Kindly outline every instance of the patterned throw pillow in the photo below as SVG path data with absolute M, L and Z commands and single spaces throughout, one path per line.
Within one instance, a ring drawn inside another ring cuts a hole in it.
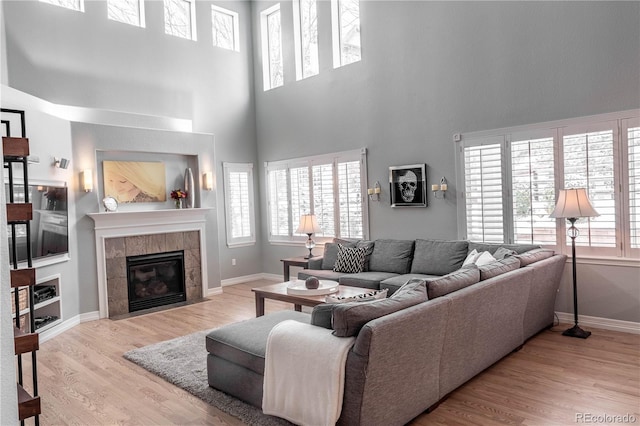
M 338 303 L 359 302 L 370 301 L 374 300 L 383 299 L 387 297 L 388 289 L 385 288 L 384 290 L 377 290 L 348 297 L 344 296 L 339 296 L 329 295 L 325 296 L 325 303 Z
M 364 265 L 366 254 L 365 248 L 352 248 L 346 247 L 341 244 L 338 244 L 338 255 L 333 270 L 334 272 L 353 273 L 357 273 L 362 272 Z

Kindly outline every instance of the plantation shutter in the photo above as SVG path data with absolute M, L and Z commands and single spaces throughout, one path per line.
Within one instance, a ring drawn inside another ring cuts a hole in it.
M 309 167 L 306 165 L 303 166 L 290 168 L 290 179 L 291 209 L 292 232 L 295 232 L 298 227 L 302 215 L 311 213 L 310 196 L 310 188 Z M 303 234 L 295 234 L 299 236 Z
M 363 213 L 361 171 L 361 161 L 338 162 L 338 192 L 340 235 L 345 238 L 363 238 Z
M 288 236 L 290 231 L 289 222 L 289 203 L 287 179 L 287 168 L 281 168 L 268 171 L 268 182 L 269 188 L 268 197 L 269 221 L 270 219 L 269 228 L 271 236 Z
M 315 234 L 319 236 L 331 237 L 336 236 L 335 230 L 334 171 L 332 162 L 327 164 L 312 165 L 313 205 L 313 212 L 316 216 L 318 223 L 323 231 Z
M 556 220 L 549 217 L 555 205 L 554 156 L 554 137 L 545 137 L 531 140 L 524 139 L 514 140 L 511 144 L 511 183 L 514 242 L 547 245 L 556 245 Z
M 563 136 L 564 166 L 564 188 L 586 188 L 593 206 L 600 215 L 599 217 L 578 219 L 576 227 L 580 230 L 580 234 L 576 239 L 576 245 L 581 246 L 609 248 L 616 249 L 616 197 L 614 181 L 615 177 L 614 162 L 614 132 L 615 124 L 609 124 L 606 129 L 591 131 L 582 131 L 575 129 L 566 129 Z M 570 244 L 569 238 L 566 244 Z
M 230 163 L 223 163 L 226 213 L 226 222 L 227 242 L 228 246 L 243 244 L 255 243 L 255 220 L 253 208 L 253 163 L 238 164 Z
M 501 143 L 489 143 L 484 145 L 464 147 L 464 171 L 467 233 L 467 239 L 474 241 L 487 242 L 504 242 L 503 209 L 502 156 Z
M 626 129 L 628 158 L 628 177 L 629 197 L 628 204 L 630 243 L 630 249 L 640 249 L 640 127 L 629 127 Z

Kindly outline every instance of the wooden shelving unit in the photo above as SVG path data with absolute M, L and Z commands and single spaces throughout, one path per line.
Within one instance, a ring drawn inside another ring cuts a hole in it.
M 10 287 L 13 294 L 15 310 L 14 345 L 17 362 L 17 376 L 18 414 L 20 422 L 23 426 L 25 419 L 33 417 L 35 424 L 39 426 L 39 415 L 41 411 L 40 397 L 38 395 L 37 370 L 37 351 L 39 347 L 39 336 L 36 332 L 34 309 L 34 287 L 36 283 L 35 269 L 33 269 L 30 243 L 31 223 L 33 216 L 33 209 L 26 190 L 24 202 L 14 203 L 14 174 L 16 169 L 21 171 L 23 185 L 28 186 L 28 175 L 27 158 L 29 154 L 29 142 L 26 136 L 26 131 L 24 111 L 3 109 L 1 111 L 19 116 L 22 137 L 12 137 L 10 123 L 3 120 L 6 136 L 2 137 L 3 151 L 3 167 L 7 170 L 8 182 L 8 202 L 6 206 L 8 224 L 10 231 L 10 243 L 12 247 L 10 283 Z M 27 237 L 27 267 L 20 268 L 17 258 L 16 233 L 17 227 L 24 227 Z M 30 392 L 25 387 L 23 376 L 23 356 L 31 355 L 32 379 Z M 28 323 L 21 325 L 21 318 L 26 318 L 26 315 L 21 315 L 20 290 L 26 288 L 28 296 Z

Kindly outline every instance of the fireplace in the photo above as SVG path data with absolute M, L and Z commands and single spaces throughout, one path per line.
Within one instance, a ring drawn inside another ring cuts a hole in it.
M 184 250 L 171 252 L 126 256 L 127 280 L 129 312 L 134 312 L 140 310 L 186 301 Z

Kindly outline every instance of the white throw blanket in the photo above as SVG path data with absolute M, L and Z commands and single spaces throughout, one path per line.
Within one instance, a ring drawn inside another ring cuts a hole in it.
M 345 367 L 348 352 L 355 341 L 355 337 L 341 338 L 332 335 L 332 330 L 291 320 L 285 320 L 274 327 L 268 337 L 266 351 L 262 408 L 265 414 L 274 415 L 301 425 L 315 426 L 334 425 L 341 414 L 344 387 Z

